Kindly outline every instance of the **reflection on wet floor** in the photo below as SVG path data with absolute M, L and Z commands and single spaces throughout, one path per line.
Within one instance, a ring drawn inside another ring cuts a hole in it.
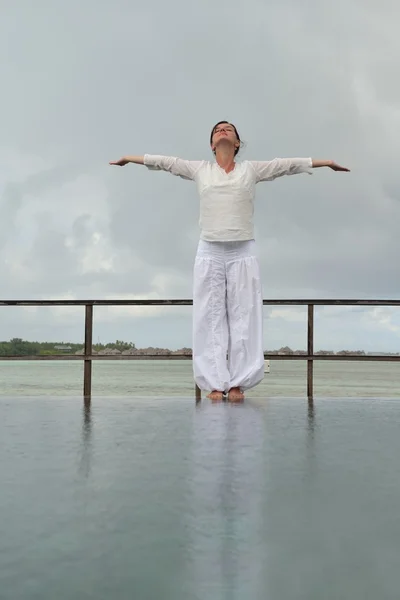
M 398 516 L 400 436 L 398 401 L 373 399 L 308 401 L 288 399 L 252 398 L 241 403 L 194 402 L 192 398 L 96 398 L 84 403 L 75 398 L 0 398 L 0 477 L 2 481 L 0 539 L 0 587 L 2 600 L 41 598 L 132 598 L 164 598 L 173 600 L 234 598 L 325 599 L 349 598 L 357 600 L 372 598 L 397 598 L 400 581 L 396 559 L 400 529 Z

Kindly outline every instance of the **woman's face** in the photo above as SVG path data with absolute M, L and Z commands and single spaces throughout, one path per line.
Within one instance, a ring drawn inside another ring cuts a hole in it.
M 236 134 L 235 129 L 231 124 L 227 123 L 223 123 L 216 126 L 213 132 L 211 146 L 213 153 L 219 145 L 223 145 L 230 144 L 234 149 L 239 148 L 240 144 Z

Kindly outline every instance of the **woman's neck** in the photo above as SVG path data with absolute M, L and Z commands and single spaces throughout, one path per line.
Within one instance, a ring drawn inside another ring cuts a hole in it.
M 228 173 L 235 168 L 234 153 L 230 149 L 218 148 L 215 155 L 217 164 L 224 170 Z

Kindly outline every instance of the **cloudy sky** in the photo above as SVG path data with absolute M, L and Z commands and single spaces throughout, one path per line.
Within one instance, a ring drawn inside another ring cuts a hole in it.
M 266 298 L 400 298 L 399 236 L 400 208 L 399 142 L 400 102 L 398 25 L 400 6 L 396 0 L 338 0 L 334 3 L 315 0 L 251 0 L 236 2 L 205 0 L 194 4 L 179 0 L 146 2 L 97 0 L 16 0 L 0 5 L 1 134 L 0 139 L 0 296 L 5 299 L 68 298 L 191 298 L 192 268 L 198 237 L 198 202 L 194 183 L 136 166 L 110 167 L 108 162 L 125 154 L 163 153 L 195 159 L 211 158 L 208 142 L 210 127 L 221 118 L 234 122 L 246 144 L 241 158 L 268 159 L 278 156 L 309 156 L 334 159 L 352 169 L 350 174 L 338 174 L 326 169 L 257 186 L 256 231 Z M 320 348 L 398 351 L 400 347 L 400 311 L 389 309 L 329 309 L 317 311 L 316 345 Z M 152 345 L 178 347 L 191 344 L 191 309 L 95 309 L 95 341 L 130 340 L 141 346 Z M 0 308 L 0 340 L 16 336 L 34 340 L 80 341 L 83 336 L 83 309 L 25 309 Z M 305 309 L 277 309 L 265 310 L 265 345 L 270 349 L 286 345 L 305 348 Z

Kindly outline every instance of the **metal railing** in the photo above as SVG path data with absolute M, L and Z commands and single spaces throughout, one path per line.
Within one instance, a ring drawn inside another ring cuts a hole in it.
M 0 356 L 0 360 L 84 360 L 84 371 L 83 394 L 85 398 L 90 398 L 92 393 L 92 360 L 187 360 L 192 358 L 192 354 L 158 355 L 132 355 L 128 354 L 108 355 L 93 354 L 93 306 L 191 306 L 194 301 L 177 299 L 165 300 L 119 300 L 0 300 L 0 306 L 16 306 L 20 307 L 45 306 L 85 306 L 85 326 L 84 353 L 71 355 L 65 354 L 21 356 Z M 317 360 L 342 361 L 387 361 L 391 362 L 400 361 L 400 355 L 377 355 L 369 354 L 365 355 L 351 354 L 314 354 L 314 307 L 319 306 L 351 306 L 366 307 L 379 306 L 400 307 L 400 300 L 324 299 L 309 300 L 303 299 L 293 299 L 267 300 L 263 299 L 263 304 L 269 306 L 307 306 L 308 310 L 307 327 L 307 353 L 296 354 L 264 353 L 265 359 L 276 360 L 307 360 L 307 395 L 309 399 L 313 398 L 314 385 L 313 378 L 313 363 Z M 196 384 L 195 389 L 196 400 L 201 400 L 201 391 Z

